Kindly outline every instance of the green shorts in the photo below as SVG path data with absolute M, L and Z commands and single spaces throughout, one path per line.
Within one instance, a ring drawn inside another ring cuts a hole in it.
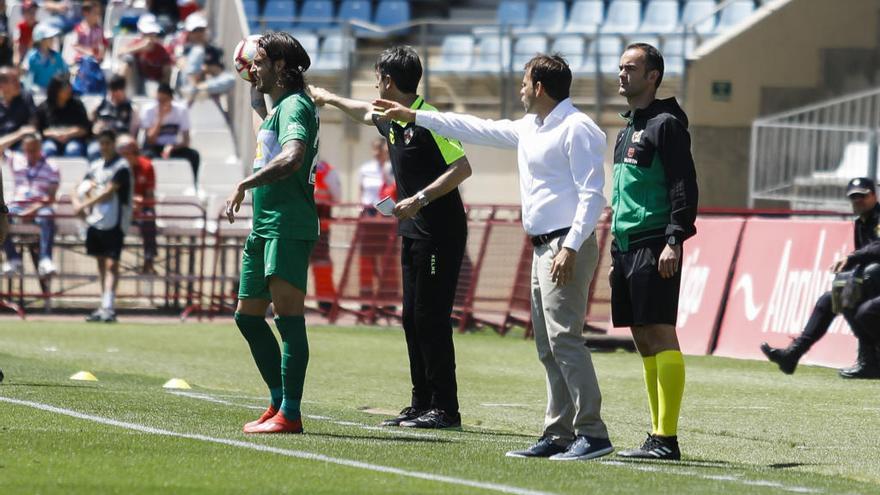
M 310 255 L 315 242 L 308 240 L 286 239 L 267 239 L 251 233 L 246 240 L 243 251 L 238 299 L 271 299 L 268 280 L 270 276 L 277 276 L 293 285 L 305 293 L 307 289 L 308 268 Z

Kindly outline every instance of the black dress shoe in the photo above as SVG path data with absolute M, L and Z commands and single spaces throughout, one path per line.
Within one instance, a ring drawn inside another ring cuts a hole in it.
M 857 363 L 850 368 L 846 368 L 839 370 L 839 376 L 846 379 L 875 379 L 880 378 L 880 368 L 873 366 L 866 365 L 863 363 Z

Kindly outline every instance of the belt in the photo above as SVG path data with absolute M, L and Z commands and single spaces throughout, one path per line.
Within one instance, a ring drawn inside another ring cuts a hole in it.
M 566 235 L 570 231 L 570 227 L 565 227 L 548 233 L 530 237 L 530 240 L 534 247 L 538 247 L 546 244 L 552 240 L 559 237 Z

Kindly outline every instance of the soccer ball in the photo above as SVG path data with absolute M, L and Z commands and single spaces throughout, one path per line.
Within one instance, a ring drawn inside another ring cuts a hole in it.
M 250 81 L 250 72 L 257 50 L 257 43 L 261 36 L 259 35 L 252 35 L 240 41 L 234 50 L 233 55 L 233 63 L 235 70 L 241 78 L 246 81 Z

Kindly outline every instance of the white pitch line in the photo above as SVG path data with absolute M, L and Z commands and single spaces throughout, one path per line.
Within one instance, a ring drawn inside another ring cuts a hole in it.
M 692 477 L 715 481 L 721 481 L 750 486 L 757 486 L 775 488 L 795 493 L 823 493 L 822 490 L 813 488 L 797 486 L 790 486 L 779 482 L 766 480 L 752 480 L 740 478 L 741 474 L 725 475 L 710 475 L 688 470 L 672 469 L 660 466 L 617 461 L 600 461 L 602 464 L 627 468 L 640 471 Z
M 0 402 L 15 404 L 106 425 L 157 435 L 202 441 L 307 460 L 322 462 L 371 471 L 425 480 L 475 488 L 514 495 L 554 495 L 552 493 L 493 483 L 477 481 L 430 473 L 408 470 L 319 454 L 305 451 L 286 449 L 260 444 L 198 434 L 183 433 L 97 416 L 38 402 L 29 401 L 0 396 Z
M 385 428 L 347 421 L 336 420 L 332 418 L 324 416 L 303 414 L 305 418 L 314 420 L 325 421 L 342 426 L 352 426 L 371 431 L 380 431 L 398 436 L 429 439 L 437 439 L 441 437 L 435 435 L 405 431 L 390 430 Z M 208 394 L 193 392 L 189 392 L 174 390 L 170 390 L 169 393 L 176 395 L 210 402 L 220 404 L 257 410 L 265 410 L 265 406 L 256 406 L 252 405 L 235 403 L 221 399 Z

